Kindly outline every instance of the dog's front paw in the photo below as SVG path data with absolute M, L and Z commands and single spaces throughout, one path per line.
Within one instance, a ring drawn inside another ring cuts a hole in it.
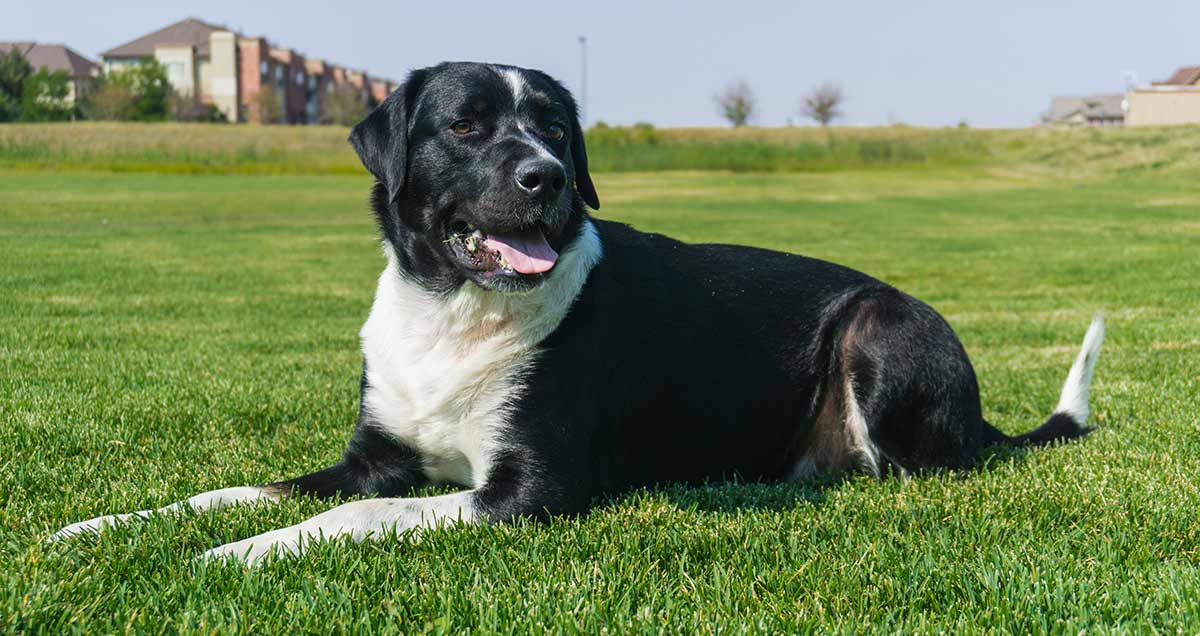
M 200 555 L 198 559 L 205 562 L 224 561 L 235 561 L 251 566 L 257 565 L 270 555 L 287 556 L 297 554 L 299 550 L 299 543 L 297 538 L 276 531 L 263 534 L 243 540 L 225 544 L 209 550 Z
M 131 516 L 131 514 L 119 514 L 117 515 L 106 515 L 68 525 L 51 535 L 47 540 L 51 542 L 59 541 L 80 535 L 97 535 L 106 527 L 115 526 Z

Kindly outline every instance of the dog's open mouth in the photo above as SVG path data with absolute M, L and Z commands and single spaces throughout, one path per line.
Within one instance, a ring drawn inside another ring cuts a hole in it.
M 486 233 L 460 220 L 450 223 L 447 242 L 456 253 L 471 269 L 490 275 L 533 275 L 545 273 L 553 268 L 558 258 L 557 252 L 549 245 L 541 228 L 536 226 L 516 231 L 500 233 Z

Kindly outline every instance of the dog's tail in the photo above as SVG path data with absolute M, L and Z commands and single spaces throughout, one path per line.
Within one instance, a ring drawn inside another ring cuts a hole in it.
M 1002 443 L 1024 446 L 1039 446 L 1054 442 L 1079 438 L 1091 431 L 1086 425 L 1089 414 L 1089 391 L 1094 369 L 1104 337 L 1104 323 L 1102 317 L 1097 316 L 1092 322 L 1086 334 L 1080 351 L 1069 372 L 1061 392 L 1059 402 L 1051 416 L 1039 428 L 1015 437 L 1009 437 L 985 422 L 985 441 L 989 443 Z

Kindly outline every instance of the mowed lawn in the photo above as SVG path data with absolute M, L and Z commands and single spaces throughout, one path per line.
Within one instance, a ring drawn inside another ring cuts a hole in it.
M 56 528 L 95 515 L 160 506 L 205 490 L 290 477 L 336 462 L 355 419 L 360 360 L 356 342 L 383 262 L 366 204 L 366 176 L 178 176 L 32 172 L 0 174 L 0 628 L 7 632 L 122 631 L 688 633 L 840 631 L 963 632 L 1200 631 L 1200 196 L 1194 173 L 1141 171 L 1062 181 L 963 168 L 853 171 L 824 174 L 634 173 L 597 175 L 603 216 L 691 240 L 754 244 L 826 258 L 860 268 L 927 301 L 944 314 L 961 336 L 979 374 L 986 417 L 1009 433 L 1028 430 L 1048 415 L 1093 313 L 1105 312 L 1109 331 L 1093 386 L 1094 435 L 1079 443 L 1026 453 L 998 451 L 977 471 L 879 482 L 857 477 L 796 485 L 669 486 L 608 501 L 584 518 L 537 524 L 438 530 L 417 541 L 327 545 L 253 570 L 193 561 L 206 548 L 302 520 L 329 507 L 313 500 L 157 518 L 66 543 L 43 543 Z

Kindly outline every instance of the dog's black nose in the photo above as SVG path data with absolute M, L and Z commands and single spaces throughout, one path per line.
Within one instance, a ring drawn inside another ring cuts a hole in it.
M 564 168 L 559 162 L 543 158 L 527 159 L 518 165 L 516 172 L 516 181 L 519 188 L 529 197 L 548 201 L 557 197 L 565 187 L 566 179 Z

